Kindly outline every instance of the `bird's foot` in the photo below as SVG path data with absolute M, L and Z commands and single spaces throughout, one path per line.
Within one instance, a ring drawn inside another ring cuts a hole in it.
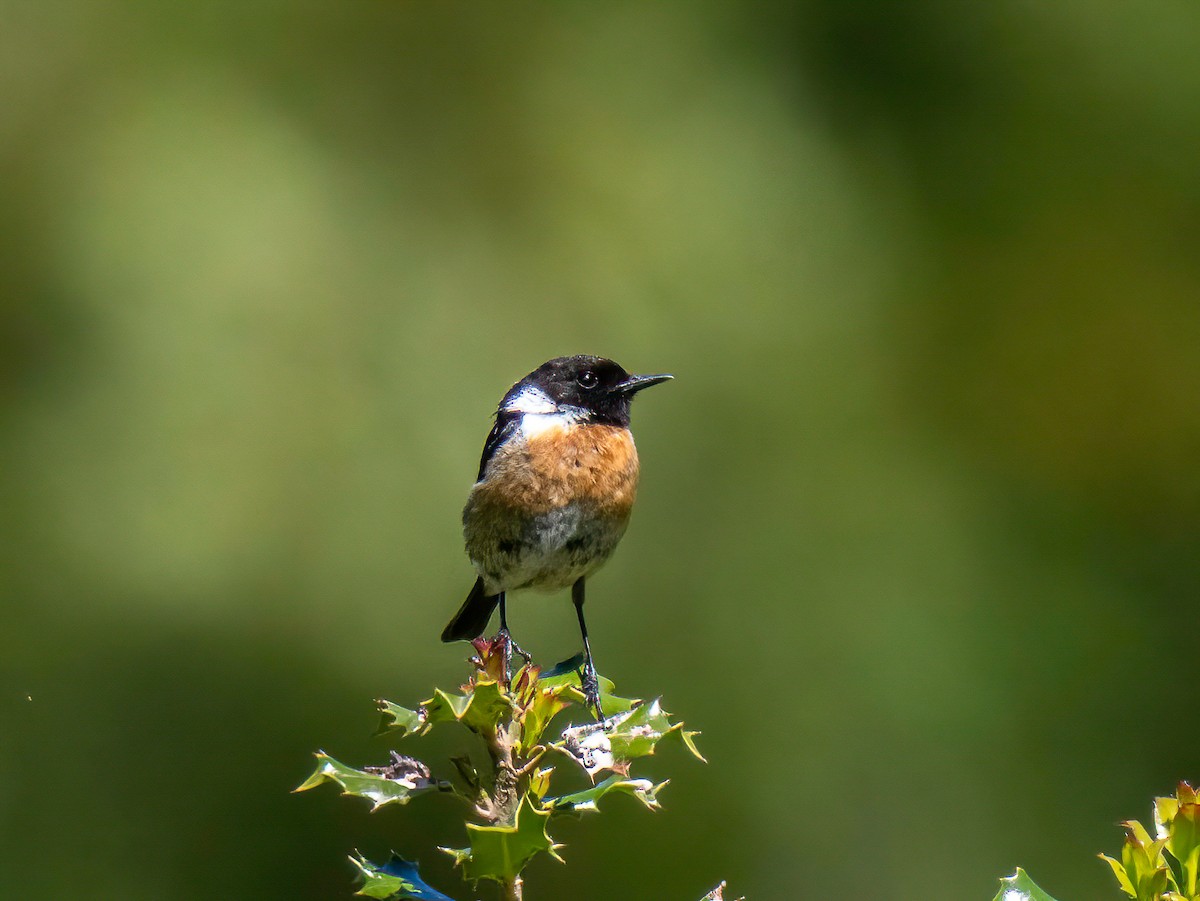
M 514 653 L 521 657 L 526 665 L 532 664 L 532 658 L 512 637 L 507 628 L 502 627 L 497 634 L 497 639 L 502 641 L 504 666 L 504 684 L 506 688 L 511 686 L 512 672 L 512 657 Z
M 579 672 L 581 683 L 581 689 L 585 697 L 585 704 L 595 715 L 597 723 L 603 723 L 604 719 L 601 707 L 601 698 L 598 677 L 595 667 L 589 657 Z

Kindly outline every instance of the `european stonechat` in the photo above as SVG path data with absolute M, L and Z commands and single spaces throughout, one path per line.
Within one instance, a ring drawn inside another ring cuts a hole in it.
M 631 401 L 638 391 L 673 378 L 669 375 L 631 375 L 610 359 L 581 355 L 551 359 L 512 386 L 500 402 L 482 453 L 478 474 L 462 514 L 467 553 L 478 574 L 473 590 L 441 634 L 442 641 L 471 640 L 484 633 L 494 608 L 500 607 L 500 637 L 510 646 L 506 614 L 506 592 L 528 588 L 550 592 L 570 587 L 584 646 L 583 689 L 589 703 L 600 716 L 598 677 L 593 663 L 584 616 L 585 580 L 612 555 L 629 522 L 639 480 L 639 460 L 629 426 Z

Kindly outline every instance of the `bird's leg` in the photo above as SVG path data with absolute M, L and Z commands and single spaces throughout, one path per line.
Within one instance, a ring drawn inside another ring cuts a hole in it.
M 580 577 L 572 586 L 572 598 L 578 618 L 584 649 L 584 660 L 581 676 L 581 687 L 587 704 L 594 712 L 598 722 L 603 722 L 603 715 L 601 709 L 598 675 L 592 657 L 583 608 L 585 597 L 584 578 Z
M 510 685 L 512 676 L 511 663 L 511 658 L 514 651 L 524 659 L 526 666 L 532 662 L 532 657 L 514 641 L 508 628 L 506 618 L 506 593 L 502 591 L 499 595 L 500 629 L 497 637 L 503 642 L 504 668 L 504 679 L 506 688 Z

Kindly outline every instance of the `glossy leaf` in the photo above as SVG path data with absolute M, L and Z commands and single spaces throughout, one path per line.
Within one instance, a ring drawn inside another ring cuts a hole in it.
M 584 707 L 586 701 L 579 672 L 576 668 L 560 672 L 555 671 L 575 663 L 577 667 L 582 665 L 582 654 L 577 656 L 560 664 L 547 674 L 542 675 L 538 683 L 544 687 L 561 687 L 566 689 L 566 696 L 574 703 Z M 600 693 L 602 714 L 607 718 L 630 710 L 641 701 L 625 698 L 615 695 L 615 683 L 602 675 L 598 675 L 598 685 Z
M 454 901 L 449 897 L 427 885 L 420 877 L 416 863 L 408 861 L 393 853 L 387 864 L 378 866 L 358 855 L 349 858 L 359 872 L 364 884 L 355 894 L 371 898 L 404 901 Z
M 487 879 L 504 882 L 513 880 L 538 852 L 550 853 L 557 858 L 556 847 L 545 830 L 551 816 L 548 811 L 537 810 L 527 796 L 522 801 L 513 824 L 508 826 L 483 826 L 472 824 L 467 825 L 471 845 L 469 849 L 442 849 L 453 856 L 457 864 L 462 866 L 465 878 L 473 882 Z
M 597 802 L 610 793 L 624 793 L 634 797 L 650 809 L 658 809 L 657 793 L 667 784 L 669 780 L 657 784 L 645 779 L 626 779 L 613 775 L 589 789 L 559 797 L 546 799 L 545 804 L 555 812 L 571 812 L 598 811 Z
M 435 690 L 434 696 L 422 706 L 421 713 L 425 721 L 430 725 L 442 722 L 458 721 L 475 731 L 483 733 L 494 730 L 498 723 L 509 715 L 513 708 L 512 701 L 495 681 L 480 681 L 465 695 L 449 694 L 439 689 Z
M 386 700 L 380 699 L 377 704 L 381 713 L 381 720 L 376 732 L 377 735 L 388 733 L 398 733 L 398 737 L 403 737 L 410 734 L 422 734 L 428 730 L 428 725 L 420 711 L 415 711 L 398 705 Z
M 1001 889 L 992 901 L 1054 901 L 1054 899 L 1032 881 L 1022 868 L 1018 868 L 1013 876 L 1001 879 Z
M 319 751 L 315 756 L 319 764 L 313 774 L 294 791 L 298 792 L 308 790 L 328 781 L 338 784 L 343 790 L 343 794 L 362 797 L 372 802 L 372 810 L 376 810 L 387 804 L 394 803 L 405 804 L 412 796 L 439 787 L 431 778 L 428 769 L 418 761 L 393 753 L 393 764 L 388 767 L 373 768 L 374 771 L 354 769 Z
M 682 723 L 671 723 L 669 715 L 661 706 L 657 699 L 647 704 L 643 704 L 632 710 L 628 717 L 620 721 L 619 727 L 610 730 L 614 755 L 620 759 L 631 760 L 638 757 L 652 755 L 659 741 L 669 736 L 676 736 L 690 753 L 700 760 L 704 760 L 694 742 L 694 737 L 700 733 L 685 731 Z
M 694 742 L 695 732 L 684 731 L 681 723 L 671 723 L 669 716 L 657 699 L 607 719 L 601 724 L 586 724 L 570 727 L 563 732 L 562 741 L 554 745 L 574 759 L 592 776 L 604 770 L 627 774 L 631 760 L 654 754 L 659 741 L 668 736 L 675 735 L 694 756 L 703 760 Z
M 392 803 L 404 804 L 415 794 L 433 789 L 457 792 L 488 825 L 467 824 L 469 847 L 460 850 L 442 848 L 453 857 L 468 881 L 512 882 L 535 855 L 543 851 L 560 860 L 547 828 L 552 815 L 598 810 L 601 800 L 611 794 L 628 794 L 651 810 L 659 807 L 658 794 L 667 783 L 628 777 L 631 761 L 654 754 L 660 742 L 673 736 L 702 761 L 691 733 L 674 721 L 657 700 L 646 703 L 613 695 L 613 682 L 600 677 L 604 722 L 569 727 L 552 747 L 575 758 L 593 778 L 606 769 L 612 774 L 585 790 L 548 798 L 553 767 L 537 768 L 547 747 L 542 737 L 553 718 L 574 704 L 587 712 L 578 671 L 546 674 L 530 662 L 518 669 L 509 685 L 496 677 L 505 671 L 501 644 L 482 639 L 473 643 L 478 655 L 473 676 L 457 693 L 438 689 L 416 711 L 385 700 L 377 702 L 381 716 L 379 732 L 401 737 L 424 735 L 438 723 L 459 722 L 482 738 L 492 754 L 475 762 L 465 754 L 450 758 L 457 772 L 455 785 L 433 780 L 427 766 L 394 750 L 389 765 L 354 769 L 320 752 L 316 771 L 297 790 L 306 790 L 328 781 L 341 785 L 344 793 L 369 799 L 373 809 Z M 436 901 L 447 898 L 419 880 L 415 866 L 395 856 L 382 868 L 359 857 L 356 863 L 365 880 L 360 894 L 373 898 Z M 496 826 L 495 768 L 499 760 L 510 761 L 526 789 L 512 822 Z

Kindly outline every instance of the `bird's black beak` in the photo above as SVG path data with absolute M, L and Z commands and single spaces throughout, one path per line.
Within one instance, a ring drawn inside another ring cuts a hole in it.
M 655 374 L 653 375 L 632 375 L 616 385 L 615 390 L 621 394 L 631 395 L 643 389 L 673 379 L 671 374 Z

